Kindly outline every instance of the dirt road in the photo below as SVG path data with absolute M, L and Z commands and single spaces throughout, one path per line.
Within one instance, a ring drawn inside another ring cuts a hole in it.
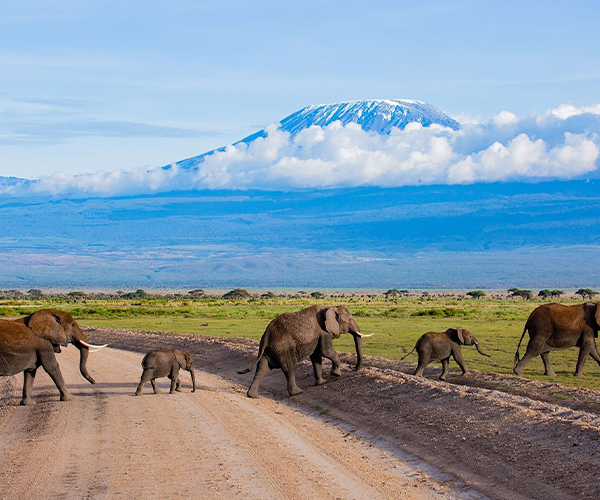
M 361 437 L 356 428 L 328 424 L 327 409 L 302 411 L 274 399 L 251 400 L 245 397 L 246 386 L 197 369 L 197 391 L 192 395 L 188 373 L 182 374 L 183 392 L 168 396 L 168 378 L 158 384 L 164 393 L 154 396 L 148 383 L 143 397 L 133 397 L 141 372 L 141 354 L 108 348 L 91 355 L 89 369 L 99 382 L 92 387 L 78 374 L 78 351 L 71 346 L 58 356 L 62 372 L 76 400 L 59 403 L 57 390 L 43 370 L 39 370 L 34 387 L 35 405 L 20 407 L 21 376 L 0 378 L 0 496 L 3 500 L 168 498 L 239 499 L 475 499 L 484 497 L 395 449 L 383 450 Z

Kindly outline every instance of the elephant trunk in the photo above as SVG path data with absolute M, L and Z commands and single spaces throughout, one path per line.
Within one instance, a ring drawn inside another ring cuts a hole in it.
M 80 371 L 83 377 L 87 380 L 92 384 L 95 384 L 95 380 L 91 376 L 87 370 L 87 362 L 90 351 L 90 349 L 87 344 L 85 336 L 80 330 L 80 329 L 76 327 L 74 337 L 72 340 L 73 345 L 80 350 Z
M 353 334 L 355 346 L 356 350 L 357 360 L 356 364 L 354 368 L 355 371 L 359 370 L 362 364 L 362 339 L 360 335 L 354 334 Z
M 478 352 L 480 354 L 487 357 L 491 357 L 491 356 L 483 352 L 480 348 L 478 342 L 475 342 L 475 345 Z
M 190 368 L 190 372 L 192 381 L 192 392 L 195 392 L 196 388 L 195 373 L 193 368 Z

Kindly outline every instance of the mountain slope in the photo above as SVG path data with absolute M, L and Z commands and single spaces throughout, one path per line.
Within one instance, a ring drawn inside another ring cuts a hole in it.
M 344 125 L 355 123 L 359 125 L 366 131 L 384 134 L 389 134 L 393 128 L 404 129 L 409 123 L 417 122 L 426 127 L 435 124 L 441 125 L 456 130 L 460 129 L 460 124 L 429 104 L 415 100 L 387 99 L 379 100 L 364 100 L 308 106 L 286 117 L 280 121 L 280 129 L 287 132 L 293 137 L 303 130 L 312 126 L 326 127 L 336 121 L 340 121 Z M 203 160 L 206 156 L 218 151 L 225 150 L 220 148 L 201 155 L 176 162 L 179 168 L 192 168 Z M 261 130 L 235 143 L 249 143 L 258 138 L 265 138 L 267 134 L 265 130 Z

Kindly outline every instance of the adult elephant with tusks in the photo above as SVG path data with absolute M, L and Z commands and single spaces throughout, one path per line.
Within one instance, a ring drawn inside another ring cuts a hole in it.
M 288 391 L 291 397 L 302 392 L 295 382 L 295 369 L 298 363 L 309 356 L 313 366 L 315 385 L 323 384 L 325 380 L 322 375 L 322 358 L 326 357 L 332 361 L 331 375 L 337 377 L 341 376 L 339 356 L 333 347 L 332 340 L 339 337 L 342 333 L 350 333 L 354 338 L 357 360 L 354 370 L 358 370 L 362 363 L 362 345 L 361 338 L 371 336 L 362 334 L 356 322 L 346 307 L 342 306 L 327 307 L 315 305 L 300 311 L 282 314 L 269 323 L 260 341 L 258 356 L 253 365 L 247 369 L 237 372 L 241 374 L 247 373 L 257 366 L 254 378 L 247 393 L 247 397 L 258 398 L 258 387 L 264 375 L 274 368 L 280 368 L 286 377 Z
M 525 366 L 534 356 L 541 355 L 545 370 L 544 375 L 551 376 L 556 375 L 550 363 L 549 352 L 574 347 L 579 347 L 579 355 L 574 376 L 583 376 L 583 368 L 589 354 L 600 366 L 600 353 L 597 348 L 595 341 L 600 329 L 600 303 L 586 303 L 567 306 L 557 303 L 544 304 L 536 308 L 529 316 L 518 344 L 515 356 L 515 366 L 512 371 L 518 375 L 522 375 Z M 525 355 L 520 360 L 519 349 L 522 341 L 527 331 L 530 333 Z
M 61 346 L 67 346 L 70 342 L 80 350 L 80 372 L 91 384 L 96 383 L 87 370 L 87 362 L 89 353 L 106 346 L 97 346 L 87 343 L 87 339 L 72 316 L 66 312 L 47 309 L 43 309 L 32 314 L 12 321 L 0 320 L 0 376 L 10 376 L 24 371 L 23 397 L 21 403 L 23 405 L 31 403 L 31 392 L 37 369 L 42 366 L 54 381 L 61 395 L 61 400 L 68 400 L 72 398 L 67 389 L 54 354 L 61 352 Z

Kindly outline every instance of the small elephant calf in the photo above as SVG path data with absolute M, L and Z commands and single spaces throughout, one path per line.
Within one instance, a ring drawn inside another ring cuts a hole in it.
M 482 355 L 489 357 L 489 355 L 482 352 L 476 339 L 468 330 L 459 328 L 452 328 L 442 332 L 427 332 L 420 337 L 412 351 L 407 354 L 403 359 L 416 350 L 418 354 L 418 365 L 414 373 L 417 376 L 423 376 L 424 369 L 431 361 L 441 361 L 443 369 L 439 380 L 445 381 L 449 370 L 449 359 L 451 355 L 460 367 L 463 375 L 467 372 L 464 362 L 461 351 L 460 345 L 475 345 L 478 352 Z
M 143 373 L 135 394 L 137 396 L 142 395 L 142 386 L 150 380 L 155 394 L 158 393 L 155 378 L 167 377 L 171 380 L 171 384 L 169 394 L 173 394 L 176 391 L 180 391 L 180 383 L 179 372 L 180 368 L 190 371 L 193 387 L 191 392 L 195 392 L 196 387 L 195 380 L 195 375 L 193 367 L 193 360 L 189 354 L 177 349 L 159 349 L 148 352 L 144 357 L 142 361 Z

